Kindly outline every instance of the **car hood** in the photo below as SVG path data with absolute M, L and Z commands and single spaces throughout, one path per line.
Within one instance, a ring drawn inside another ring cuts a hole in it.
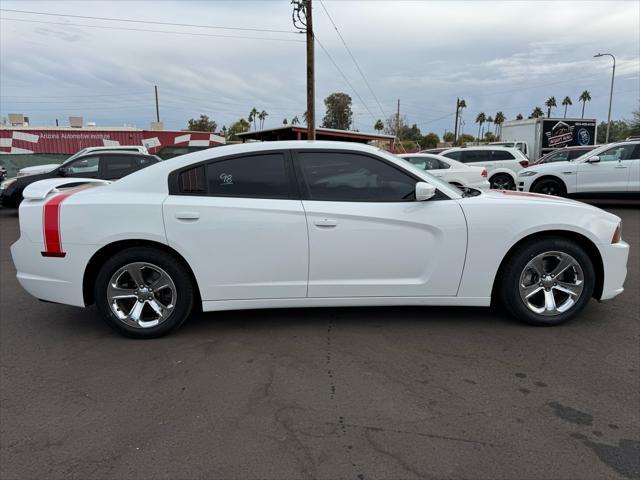
M 25 176 L 33 174 L 47 173 L 59 167 L 61 164 L 43 164 L 45 165 L 40 165 L 28 167 L 21 168 L 18 172 L 18 176 Z
M 559 203 L 564 204 L 573 204 L 589 206 L 588 204 L 567 198 L 536 193 L 528 192 L 522 192 L 510 190 L 490 190 L 483 193 L 482 196 L 489 199 L 511 200 L 515 201 L 542 204 L 555 204 Z

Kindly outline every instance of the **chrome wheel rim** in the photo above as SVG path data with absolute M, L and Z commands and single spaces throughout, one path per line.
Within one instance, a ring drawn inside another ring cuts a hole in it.
M 107 299 L 112 312 L 120 321 L 129 326 L 136 328 L 152 328 L 167 320 L 173 311 L 175 306 L 177 291 L 174 283 L 170 276 L 164 270 L 157 266 L 146 262 L 135 262 L 126 265 L 117 270 L 111 277 L 107 289 Z
M 492 185 L 491 185 L 493 189 L 506 190 L 510 190 L 513 188 L 512 183 L 510 180 L 505 177 L 500 177 L 492 181 Z
M 566 312 L 572 308 L 581 296 L 584 286 L 584 276 L 580 264 L 569 254 L 557 251 L 549 251 L 536 256 L 529 261 L 520 275 L 519 288 L 520 297 L 528 309 L 539 315 L 548 316 L 555 316 Z

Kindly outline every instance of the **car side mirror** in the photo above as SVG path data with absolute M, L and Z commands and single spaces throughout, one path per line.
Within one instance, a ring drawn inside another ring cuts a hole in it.
M 63 177 L 67 176 L 68 172 L 68 171 L 67 167 L 60 167 L 58 170 L 58 175 L 62 177 Z
M 587 163 L 599 163 L 600 161 L 600 157 L 596 155 L 587 159 Z
M 416 201 L 424 201 L 428 200 L 433 197 L 436 193 L 436 187 L 426 182 L 417 182 L 415 186 L 415 191 Z

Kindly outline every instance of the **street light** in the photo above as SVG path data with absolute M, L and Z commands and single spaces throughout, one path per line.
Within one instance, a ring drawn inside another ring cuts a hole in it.
M 605 56 L 610 56 L 613 60 L 613 64 L 611 84 L 610 97 L 609 104 L 608 117 L 606 134 L 605 143 L 608 143 L 609 139 L 609 135 L 611 119 L 611 113 L 612 101 L 613 91 L 615 72 L 615 66 L 616 62 L 614 54 L 609 53 L 599 53 L 595 55 L 594 54 L 594 58 Z

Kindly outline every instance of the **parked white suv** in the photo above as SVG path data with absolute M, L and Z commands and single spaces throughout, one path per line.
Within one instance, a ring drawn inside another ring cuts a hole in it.
M 518 189 L 522 191 L 540 193 L 551 195 L 594 198 L 599 197 L 623 198 L 640 196 L 640 140 L 615 143 L 604 145 L 593 150 L 572 161 L 547 163 L 532 166 L 519 172 L 518 177 Z
M 470 166 L 486 167 L 489 183 L 493 189 L 513 190 L 516 188 L 517 178 L 517 173 L 522 169 L 527 167 L 529 163 L 527 158 L 519 149 L 511 147 L 485 146 L 475 146 L 471 147 L 461 147 L 453 148 L 443 151 L 440 155 L 453 159 Z

